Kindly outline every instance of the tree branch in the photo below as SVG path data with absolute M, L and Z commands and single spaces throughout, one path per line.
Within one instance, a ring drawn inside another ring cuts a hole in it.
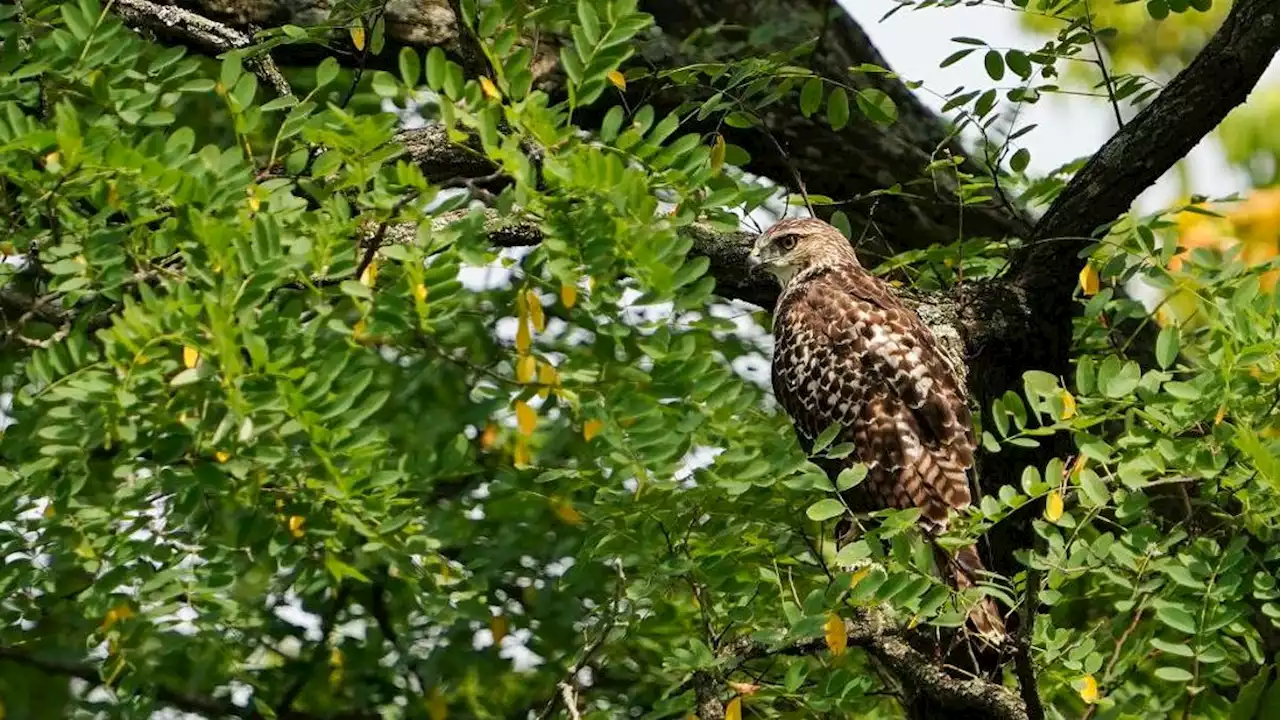
M 1057 302 L 1064 282 L 1070 288 L 1074 282 L 1073 261 L 1086 240 L 1055 240 L 1091 237 L 1099 227 L 1110 223 L 1127 210 L 1135 199 L 1189 152 L 1238 105 L 1244 102 L 1280 47 L 1280 3 L 1275 0 L 1237 0 L 1222 25 L 1192 62 L 1168 83 L 1162 92 L 1103 146 L 1074 177 L 1035 226 L 1031 246 L 1016 259 L 1011 273 L 1021 286 L 1032 292 L 1050 291 Z
M 962 680 L 949 676 L 933 661 L 912 647 L 903 637 L 900 629 L 887 614 L 877 610 L 861 610 L 855 618 L 844 620 L 848 645 L 862 648 L 888 668 L 909 687 L 912 694 L 923 695 L 952 712 L 960 710 L 976 711 L 993 720 L 1027 720 L 1028 716 L 1021 700 L 1005 687 L 979 679 Z M 777 655 L 812 655 L 826 650 L 825 639 L 816 639 L 777 648 L 743 638 L 726 646 L 720 653 L 721 660 L 735 667 L 749 661 Z M 722 720 L 724 713 L 723 703 L 718 698 L 715 679 L 705 672 L 697 675 L 691 681 L 698 698 L 699 720 Z
M 129 27 L 146 29 L 161 35 L 175 37 L 183 43 L 205 53 L 214 54 L 247 47 L 253 44 L 250 36 L 226 25 L 190 11 L 171 5 L 160 5 L 144 0 L 116 0 L 114 7 L 116 12 Z M 267 84 L 273 88 L 278 95 L 285 96 L 291 93 L 290 87 L 269 54 L 264 53 L 245 60 L 245 66 Z

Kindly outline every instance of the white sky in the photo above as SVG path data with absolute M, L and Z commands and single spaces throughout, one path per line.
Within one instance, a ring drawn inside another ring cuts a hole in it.
M 994 6 L 930 8 L 923 10 L 904 9 L 881 23 L 883 15 L 898 4 L 892 0 L 839 0 L 869 35 L 896 74 L 926 83 L 917 95 L 936 111 L 945 101 L 924 91 L 928 89 L 942 95 L 961 85 L 975 89 L 991 86 L 982 66 L 980 51 L 947 68 L 939 68 L 940 61 L 964 46 L 951 42 L 952 36 L 978 37 L 997 47 L 1030 50 L 1040 47 L 1046 38 L 1024 31 L 1014 10 Z M 1081 156 L 1092 155 L 1117 129 L 1111 108 L 1101 99 L 1072 95 L 1050 95 L 1021 110 L 1022 124 L 1035 123 L 1039 126 L 1016 142 L 1031 152 L 1030 173 L 1043 172 Z M 1213 140 L 1203 141 L 1189 157 L 1194 192 L 1218 196 L 1245 189 L 1245 179 L 1226 165 Z M 1176 188 L 1167 177 L 1139 198 L 1138 204 L 1145 213 L 1176 202 Z M 1278 65 L 1274 62 L 1268 74 L 1274 78 Z

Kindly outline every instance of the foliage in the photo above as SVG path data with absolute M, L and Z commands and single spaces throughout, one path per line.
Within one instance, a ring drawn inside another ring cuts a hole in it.
M 36 301 L 23 317 L 4 317 L 0 372 L 12 400 L 0 450 L 0 698 L 11 718 L 83 713 L 131 718 L 191 696 L 249 705 L 260 714 L 357 712 L 387 717 L 512 716 L 557 711 L 566 681 L 599 716 L 681 717 L 693 709 L 695 672 L 723 672 L 737 713 L 901 715 L 864 653 L 846 645 L 838 622 L 869 606 L 889 607 L 904 626 L 957 628 L 979 590 L 957 593 L 939 580 L 910 510 L 853 518 L 837 494 L 864 478 L 858 467 L 832 482 L 800 450 L 763 384 L 768 334 L 753 307 L 721 300 L 688 231 L 695 223 L 730 231 L 775 193 L 738 170 L 749 159 L 720 133 L 687 130 L 708 117 L 735 129 L 762 129 L 768 107 L 789 101 L 832 125 L 897 122 L 894 100 L 858 82 L 815 77 L 800 60 L 807 50 L 658 71 L 624 63 L 654 21 L 631 0 L 462 3 L 489 73 L 475 77 L 441 51 L 399 50 L 395 69 L 355 72 L 329 60 L 287 74 L 297 95 L 274 96 L 243 51 L 211 60 L 142 40 L 97 0 L 0 7 L 0 211 L 9 222 L 0 290 Z M 1262 279 L 1273 268 L 1196 248 L 1175 268 L 1167 218 L 1128 218 L 1092 250 L 1074 379 L 1029 373 L 1024 393 L 999 399 L 981 436 L 991 453 L 1068 433 L 1079 450 L 984 498 L 944 541 L 969 542 L 1033 501 L 1047 501 L 1027 563 L 1046 578 L 1033 642 L 1045 701 L 1062 718 L 1095 703 L 1106 714 L 1224 716 L 1241 681 L 1258 674 L 1235 707 L 1258 701 L 1272 658 L 1276 591 L 1278 307 Z M 511 180 L 497 190 L 425 175 L 398 140 L 396 110 L 422 98 L 422 111 Z M 998 274 L 1008 256 L 1004 239 L 962 238 L 962 242 L 889 259 L 877 271 L 928 290 Z M 1150 359 L 1115 330 L 1152 313 L 1116 290 L 1137 276 L 1164 289 L 1193 276 L 1198 324 L 1164 324 Z M 1052 198 L 1063 178 L 1028 178 L 1013 130 L 991 146 L 1012 171 L 966 177 L 955 159 L 939 159 L 927 170 L 955 181 L 970 204 L 1019 188 L 1021 201 Z M 567 37 L 559 56 L 567 84 L 562 98 L 534 84 L 530 36 Z M 481 204 L 535 225 L 542 242 L 517 250 L 494 248 Z M 620 101 L 619 90 L 643 80 L 686 92 L 690 100 L 669 116 Z M 811 641 L 826 649 L 740 665 L 721 651 L 737 638 L 775 647 Z M 380 53 L 385 30 L 375 9 L 350 7 L 346 30 L 356 45 Z M 1026 80 L 1058 60 L 986 50 L 982 56 L 995 81 L 1007 70 Z M 952 98 L 962 122 L 995 123 L 995 93 Z M 320 31 L 286 27 L 262 36 L 263 49 L 318 42 Z M 48 664 L 97 672 L 104 688 L 87 694 Z M 1028 573 L 982 585 L 1016 607 Z M 862 534 L 837 551 L 831 529 L 851 518 Z M 814 454 L 848 456 L 828 435 Z M 580 125 L 585 107 L 601 109 L 599 127 Z

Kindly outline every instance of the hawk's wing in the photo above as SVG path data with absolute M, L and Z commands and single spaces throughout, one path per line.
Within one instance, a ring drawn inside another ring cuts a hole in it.
M 840 440 L 856 442 L 859 459 L 889 474 L 881 488 L 872 488 L 884 504 L 901 507 L 918 506 L 934 521 L 943 521 L 944 507 L 963 508 L 971 502 L 966 469 L 972 464 L 974 447 L 969 409 L 952 370 L 936 346 L 932 333 L 877 279 L 853 266 L 832 269 L 791 287 L 780 303 L 775 319 L 774 388 L 780 403 L 792 418 L 807 447 L 830 423 L 838 421 L 847 429 Z

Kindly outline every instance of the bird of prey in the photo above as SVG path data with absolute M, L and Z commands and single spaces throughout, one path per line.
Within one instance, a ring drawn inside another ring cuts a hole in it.
M 865 481 L 848 492 L 845 499 L 856 511 L 919 508 L 921 527 L 930 538 L 946 529 L 950 511 L 966 509 L 972 501 L 968 473 L 974 461 L 975 441 L 965 391 L 929 328 L 898 299 L 890 286 L 862 268 L 848 240 L 835 227 L 816 219 L 783 219 L 759 236 L 749 254 L 749 264 L 768 270 L 783 286 L 773 316 L 772 384 L 778 401 L 792 421 L 803 448 L 809 453 L 817 437 L 836 422 L 842 427 L 835 443 L 853 443 L 854 451 L 846 460 L 818 462 L 833 479 L 846 466 L 861 462 L 869 469 Z M 973 545 L 950 554 L 934 546 L 939 565 L 960 590 L 972 586 L 983 565 Z M 1005 634 L 1002 618 L 990 596 L 967 611 L 971 625 L 989 643 L 1000 644 Z

